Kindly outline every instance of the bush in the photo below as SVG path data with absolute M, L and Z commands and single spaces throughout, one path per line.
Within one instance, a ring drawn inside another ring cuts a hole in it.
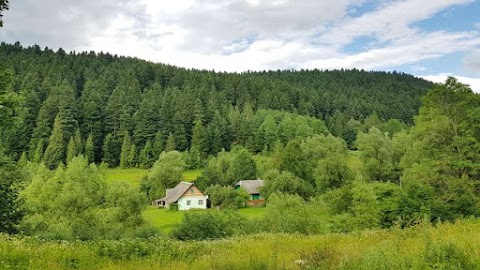
M 205 190 L 205 194 L 207 194 L 211 203 L 212 208 L 217 206 L 223 209 L 237 209 L 241 208 L 245 206 L 245 202 L 249 199 L 249 196 L 244 189 L 236 190 L 231 187 L 222 186 L 218 185 L 212 185 Z
M 269 197 L 267 205 L 267 210 L 263 222 L 264 230 L 271 232 L 284 233 L 298 233 L 311 234 L 325 232 L 326 229 L 324 219 L 324 212 L 321 205 L 309 202 L 305 202 L 299 195 L 279 194 L 274 194 Z
M 181 240 L 196 240 L 215 239 L 228 237 L 233 235 L 244 227 L 245 222 L 244 218 L 233 212 L 217 211 L 213 210 L 211 211 L 193 212 L 189 212 L 185 214 L 184 218 L 177 229 L 173 233 L 174 237 Z

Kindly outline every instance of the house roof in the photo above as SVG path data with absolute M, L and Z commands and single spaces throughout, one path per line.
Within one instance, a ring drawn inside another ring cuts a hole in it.
M 251 195 L 254 194 L 259 194 L 260 192 L 260 188 L 264 186 L 264 181 L 262 180 L 243 180 L 236 183 L 235 187 L 239 186 L 243 188 L 247 191 L 247 193 Z
M 193 183 L 185 182 L 180 182 L 176 187 L 169 189 L 166 190 L 166 196 L 158 200 L 159 201 L 165 201 L 166 204 L 170 204 L 176 202 L 192 185 L 193 187 Z

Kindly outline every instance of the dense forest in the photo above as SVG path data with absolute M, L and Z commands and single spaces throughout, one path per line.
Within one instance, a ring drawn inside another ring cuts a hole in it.
M 411 125 L 420 105 L 420 98 L 433 84 L 403 73 L 370 72 L 355 70 L 320 71 L 316 70 L 248 72 L 239 74 L 222 73 L 203 70 L 191 70 L 103 53 L 88 52 L 68 53 L 61 49 L 55 52 L 48 48 L 42 49 L 37 45 L 24 48 L 18 43 L 14 45 L 2 43 L 0 47 L 0 63 L 10 70 L 13 81 L 10 87 L 22 97 L 22 107 L 14 113 L 18 124 L 3 133 L 2 140 L 7 151 L 19 160 L 23 152 L 32 161 L 43 161 L 52 169 L 61 162 L 65 163 L 79 152 L 84 153 L 90 161 L 105 162 L 112 166 L 150 166 L 163 150 L 194 151 L 203 158 L 217 153 L 223 149 L 229 150 L 233 144 L 242 145 L 256 153 L 272 146 L 277 139 L 285 143 L 295 136 L 307 137 L 312 134 L 332 134 L 343 138 L 352 149 L 359 128 L 370 115 L 372 122 L 396 119 L 390 126 L 397 126 L 403 123 Z

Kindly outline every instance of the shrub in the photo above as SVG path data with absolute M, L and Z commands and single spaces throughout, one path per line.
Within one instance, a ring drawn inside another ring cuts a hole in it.
M 184 218 L 178 227 L 173 233 L 174 237 L 181 240 L 198 240 L 222 238 L 231 236 L 242 228 L 245 223 L 245 220 L 237 214 L 233 212 L 217 211 L 213 210 L 211 211 L 193 212 L 189 212 L 185 214 Z

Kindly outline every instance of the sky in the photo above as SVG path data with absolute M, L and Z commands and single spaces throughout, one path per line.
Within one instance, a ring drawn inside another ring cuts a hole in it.
M 41 0 L 11 0 L 10 9 L 4 13 L 4 28 L 0 28 L 0 41 L 11 43 L 18 41 L 24 46 L 36 44 L 56 50 L 62 48 L 67 51 L 101 51 L 189 68 L 234 72 L 251 70 L 292 69 L 348 69 L 353 68 L 369 70 L 401 71 L 436 82 L 443 82 L 450 75 L 471 86 L 474 91 L 480 92 L 480 0 L 267 0 Z

